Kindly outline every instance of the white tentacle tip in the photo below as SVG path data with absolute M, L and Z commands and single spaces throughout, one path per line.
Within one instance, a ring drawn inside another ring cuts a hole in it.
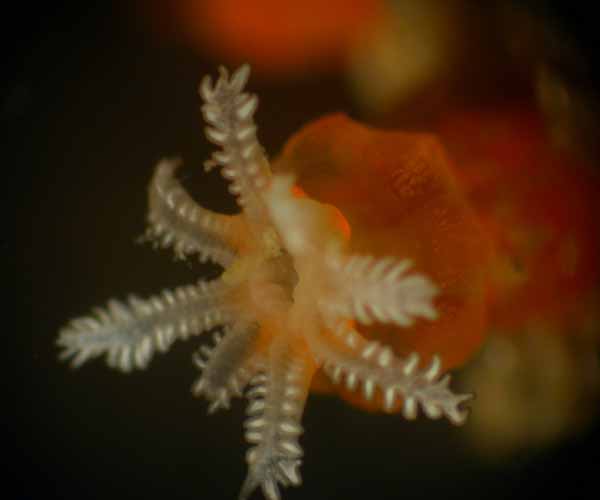
M 258 106 L 258 99 L 256 95 L 250 95 L 237 107 L 236 112 L 237 117 L 240 121 L 244 121 L 248 120 L 252 117 Z
M 466 421 L 470 412 L 470 408 L 460 408 L 456 407 L 446 413 L 447 416 L 451 423 L 457 426 L 463 425 Z
M 201 97 L 204 101 L 209 102 L 212 100 L 214 93 L 214 89 L 212 83 L 212 77 L 209 75 L 205 75 L 202 80 L 198 90 Z
M 406 397 L 403 405 L 402 412 L 404 417 L 408 420 L 413 420 L 417 418 L 418 414 L 418 406 L 417 401 L 415 397 Z
M 424 378 L 430 382 L 434 380 L 439 374 L 441 369 L 442 364 L 441 363 L 441 358 L 437 355 L 433 355 L 430 365 L 426 372 L 424 374 Z
M 451 419 L 452 423 L 455 423 L 456 425 L 460 425 L 464 424 L 470 413 L 471 409 L 469 406 L 463 406 L 465 402 L 473 401 L 476 397 L 475 393 L 467 393 L 465 394 L 457 395 L 455 399 L 456 402 L 454 420 Z
M 248 81 L 251 71 L 251 66 L 247 63 L 243 63 L 238 69 L 234 71 L 230 80 L 230 84 L 233 90 L 240 92 L 244 87 Z
M 412 375 L 415 371 L 418 365 L 419 361 L 419 354 L 413 351 L 404 362 L 403 371 L 404 375 L 408 376 Z

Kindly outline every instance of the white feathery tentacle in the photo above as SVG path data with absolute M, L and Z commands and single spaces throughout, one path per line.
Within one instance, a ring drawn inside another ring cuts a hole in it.
M 222 174 L 230 183 L 229 190 L 234 195 L 252 225 L 262 227 L 267 219 L 262 194 L 263 189 L 267 186 L 270 175 L 270 168 L 262 147 L 256 138 L 256 128 L 253 117 L 258 105 L 258 96 L 243 92 L 249 76 L 250 69 L 247 64 L 237 69 L 230 78 L 226 69 L 219 67 L 219 77 L 213 87 L 211 76 L 205 76 L 201 83 L 199 91 L 204 103 L 202 110 L 204 118 L 208 126 L 205 130 L 207 138 L 220 147 L 204 165 L 207 170 L 220 166 Z
M 468 412 L 460 407 L 462 403 L 472 398 L 472 394 L 455 394 L 449 389 L 450 375 L 441 376 L 441 359 L 435 355 L 425 370 L 418 370 L 419 354 L 413 353 L 405 359 L 398 358 L 389 347 L 382 345 L 375 341 L 368 341 L 346 323 L 340 322 L 334 330 L 334 336 L 310 335 L 309 345 L 315 357 L 323 362 L 324 370 L 330 377 L 334 383 L 345 383 L 348 390 L 354 390 L 361 386 L 364 398 L 371 401 L 378 389 L 383 397 L 383 409 L 389 412 L 394 411 L 400 403 L 404 417 L 411 420 L 416 418 L 419 405 L 430 419 L 445 416 L 457 426 L 465 422 Z
M 214 347 L 202 346 L 194 357 L 194 362 L 197 367 L 202 370 L 202 374 L 192 387 L 192 391 L 195 396 L 203 395 L 210 401 L 209 414 L 221 408 L 229 408 L 231 397 L 240 396 L 252 377 L 264 366 L 265 362 L 257 347 L 260 333 L 258 324 L 238 321 L 231 326 L 225 327 L 224 335 L 215 332 L 214 339 L 215 343 Z
M 254 445 L 247 453 L 248 473 L 240 492 L 239 500 L 246 500 L 255 488 L 260 486 L 267 500 L 280 500 L 279 486 L 301 485 L 301 478 L 299 470 L 303 453 L 297 439 L 302 432 L 301 419 L 315 365 L 303 349 L 298 349 L 286 342 L 279 342 L 272 346 L 268 370 L 254 379 L 254 387 L 247 393 L 250 401 L 247 411 L 249 416 L 244 425 L 246 429 L 245 437 L 248 442 Z
M 144 300 L 132 295 L 126 303 L 114 299 L 109 301 L 106 308 L 96 308 L 93 315 L 75 319 L 61 331 L 57 343 L 62 348 L 61 359 L 71 359 L 71 365 L 76 368 L 80 366 L 90 359 L 106 353 L 108 365 L 125 372 L 146 368 L 155 351 L 166 352 L 176 339 L 185 339 L 192 335 L 196 335 L 230 319 L 231 310 L 222 306 L 224 297 L 231 289 L 218 280 L 211 282 L 200 282 L 196 285 L 180 287 L 172 291 L 166 290 L 160 295 Z
M 148 227 L 145 238 L 155 241 L 157 246 L 173 248 L 177 257 L 182 259 L 193 253 L 198 254 L 201 260 L 211 260 L 225 267 L 229 266 L 234 259 L 241 244 L 247 237 L 248 230 L 242 217 L 216 213 L 198 205 L 183 188 L 174 175 L 181 162 L 177 159 L 162 159 L 156 167 L 155 173 L 149 187 Z
M 319 304 L 322 313 L 329 319 L 341 317 L 355 319 L 364 324 L 368 325 L 375 322 L 390 323 L 403 327 L 411 326 L 418 317 L 433 320 L 438 317 L 432 301 L 438 293 L 437 287 L 425 276 L 416 272 L 406 274 L 412 263 L 407 260 L 398 260 L 390 257 L 377 259 L 371 256 L 352 255 L 348 257 L 333 253 L 327 261 L 332 291 L 320 299 Z

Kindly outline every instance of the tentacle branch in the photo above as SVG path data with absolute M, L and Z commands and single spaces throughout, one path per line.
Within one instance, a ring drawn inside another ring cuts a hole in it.
M 209 125 L 205 130 L 207 138 L 220 147 L 204 165 L 207 170 L 217 166 L 222 167 L 222 175 L 230 181 L 229 191 L 237 197 L 238 204 L 242 207 L 252 224 L 262 226 L 267 219 L 264 205 L 261 195 L 263 188 L 267 185 L 270 174 L 270 168 L 263 150 L 256 137 L 256 128 L 253 117 L 258 104 L 257 96 L 243 92 L 248 79 L 250 69 L 248 65 L 243 65 L 229 78 L 227 70 L 223 67 L 219 68 L 219 77 L 214 86 L 209 75 L 205 76 L 200 86 L 200 94 L 204 101 L 202 108 L 204 118 Z
M 437 315 L 432 302 L 438 291 L 431 281 L 426 277 L 417 273 L 405 274 L 412 264 L 407 260 L 398 260 L 391 258 L 376 259 L 371 256 L 352 256 L 332 255 L 327 261 L 334 285 L 334 293 L 327 294 L 319 303 L 320 309 L 328 319 L 339 317 L 353 318 L 364 324 L 370 324 L 374 322 L 391 323 L 405 327 L 411 325 L 418 316 L 431 320 L 436 319 Z
M 468 412 L 460 407 L 461 403 L 472 398 L 470 394 L 463 395 L 455 394 L 449 389 L 450 375 L 440 376 L 441 360 L 435 355 L 428 368 L 418 371 L 419 356 L 415 352 L 405 359 L 397 358 L 390 348 L 375 342 L 370 342 L 366 340 L 346 323 L 339 323 L 332 335 L 310 335 L 309 345 L 316 358 L 323 361 L 325 371 L 335 383 L 345 382 L 346 387 L 350 390 L 355 390 L 361 385 L 365 399 L 370 400 L 375 396 L 376 391 L 380 391 L 383 397 L 383 406 L 386 411 L 394 411 L 401 403 L 403 416 L 408 419 L 416 419 L 419 404 L 429 418 L 438 418 L 445 415 L 452 423 L 459 425 L 464 423 Z M 397 401 L 400 396 L 402 401 Z
M 196 285 L 180 287 L 172 291 L 165 290 L 161 295 L 144 300 L 131 295 L 126 304 L 116 300 L 109 301 L 105 309 L 97 308 L 92 315 L 75 319 L 60 333 L 57 343 L 62 348 L 61 359 L 72 359 L 71 363 L 73 367 L 78 367 L 88 360 L 106 353 L 108 365 L 126 372 L 135 368 L 142 369 L 146 368 L 152 357 L 155 350 L 166 352 L 176 339 L 183 339 L 210 329 L 219 324 L 231 320 L 231 312 L 222 305 L 230 289 L 219 280 L 208 282 L 200 282 Z
M 248 474 L 240 492 L 240 500 L 246 500 L 254 489 L 260 485 L 267 500 L 279 500 L 280 496 L 278 483 L 284 486 L 301 484 L 301 477 L 298 469 L 301 464 L 302 450 L 298 442 L 298 437 L 302 432 L 301 419 L 315 365 L 302 344 L 290 345 L 289 339 L 285 338 L 275 342 L 271 349 L 269 367 L 268 371 L 255 378 L 254 387 L 248 394 L 250 401 L 248 408 L 249 419 L 245 423 L 247 441 L 255 445 L 247 452 Z
M 193 253 L 199 254 L 201 260 L 211 260 L 226 267 L 231 263 L 242 243 L 248 236 L 248 229 L 241 216 L 232 216 L 213 212 L 198 205 L 183 188 L 174 175 L 181 162 L 177 159 L 164 159 L 158 163 L 149 188 L 149 205 L 147 238 L 155 240 L 161 247 L 173 247 L 177 257 L 183 258 Z
M 202 346 L 194 358 L 195 365 L 202 370 L 202 375 L 191 388 L 195 396 L 204 395 L 211 401 L 209 414 L 221 408 L 229 408 L 230 400 L 233 396 L 240 396 L 252 377 L 265 365 L 264 355 L 259 350 L 258 343 L 260 332 L 258 324 L 238 321 L 231 326 L 226 327 L 224 335 L 215 334 L 215 347 Z

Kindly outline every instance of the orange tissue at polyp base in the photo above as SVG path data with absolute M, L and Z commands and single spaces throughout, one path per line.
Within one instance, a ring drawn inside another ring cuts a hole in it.
M 308 125 L 289 140 L 273 167 L 275 171 L 292 171 L 297 177 L 297 182 L 310 197 L 337 206 L 346 217 L 351 228 L 350 248 L 357 253 L 367 252 L 378 257 L 401 256 L 408 258 L 434 281 L 441 291 L 435 301 L 439 317 L 434 322 L 418 322 L 408 328 L 390 328 L 380 324 L 361 329 L 367 336 L 392 345 L 400 355 L 416 351 L 426 360 L 439 353 L 446 369 L 462 364 L 478 350 L 486 332 L 487 284 L 491 251 L 489 241 L 454 174 L 450 161 L 439 141 L 432 135 L 379 130 L 362 125 L 341 114 L 327 116 Z M 351 392 L 342 390 L 346 398 L 362 406 L 378 407 Z M 330 387 L 325 377 L 317 377 L 312 388 L 326 390 Z
M 576 331 L 590 313 L 589 299 L 598 284 L 600 245 L 598 226 L 600 186 L 597 172 L 572 154 L 554 147 L 547 138 L 542 117 L 528 105 L 512 106 L 495 109 L 456 112 L 448 115 L 439 128 L 440 136 L 458 166 L 457 176 L 493 243 L 495 251 L 491 272 L 491 290 L 490 327 L 506 332 L 514 332 L 531 325 L 552 324 L 552 331 Z

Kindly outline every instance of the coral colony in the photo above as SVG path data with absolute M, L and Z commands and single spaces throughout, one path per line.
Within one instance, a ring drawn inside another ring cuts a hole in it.
M 390 348 L 364 338 L 353 325 L 379 323 L 408 327 L 416 321 L 433 321 L 437 318 L 433 302 L 438 290 L 428 278 L 410 269 L 410 261 L 346 253 L 349 231 L 348 222 L 337 208 L 311 199 L 295 186 L 293 176 L 273 174 L 257 137 L 253 116 L 258 104 L 257 96 L 243 92 L 250 70 L 246 64 L 230 75 L 222 67 L 215 86 L 207 75 L 200 86 L 207 138 L 220 147 L 205 164 L 207 170 L 218 167 L 242 210 L 238 216 L 219 214 L 198 206 L 184 190 L 175 176 L 179 163 L 168 158 L 159 162 L 149 188 L 148 235 L 163 247 L 171 247 L 181 259 L 193 254 L 221 265 L 225 270 L 218 279 L 178 288 L 144 300 L 131 295 L 125 304 L 114 299 L 91 315 L 73 320 L 61 333 L 57 342 L 74 367 L 105 353 L 108 365 L 124 372 L 147 367 L 155 351 L 166 352 L 173 342 L 223 326 L 211 346 L 203 346 L 193 360 L 201 372 L 192 392 L 209 400 L 209 412 L 229 407 L 231 398 L 245 394 L 248 401 L 245 437 L 251 447 L 247 454 L 248 472 L 239 497 L 245 500 L 259 485 L 268 500 L 280 499 L 279 486 L 299 485 L 302 450 L 297 440 L 302 432 L 301 419 L 314 372 L 320 368 L 334 381 L 351 390 L 360 390 L 366 400 L 379 401 L 386 412 L 399 411 L 408 419 L 416 419 L 419 406 L 430 419 L 444 416 L 457 425 L 464 422 L 467 411 L 459 407 L 471 395 L 456 395 L 448 387 L 450 375 L 441 376 L 441 360 L 436 355 L 429 365 L 420 370 L 418 353 L 399 359 Z

